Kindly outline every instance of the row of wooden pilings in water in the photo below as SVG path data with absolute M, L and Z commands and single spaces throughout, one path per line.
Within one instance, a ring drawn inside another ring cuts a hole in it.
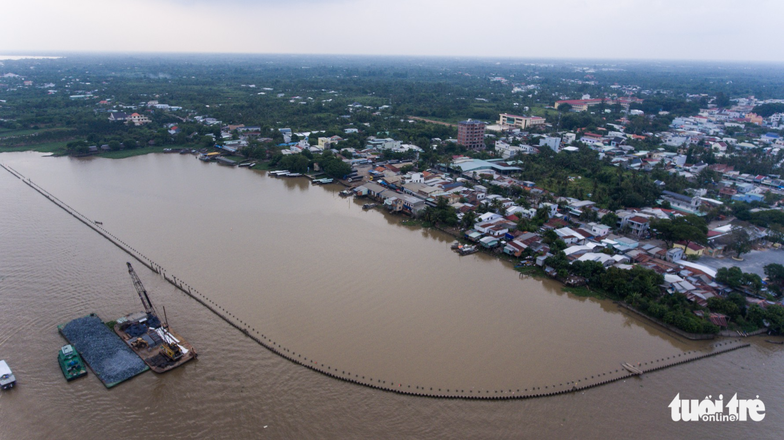
M 140 252 L 46 191 L 42 188 L 8 166 L 0 164 L 3 168 L 80 221 L 85 224 L 163 278 L 184 293 L 197 301 L 216 315 L 254 341 L 276 354 L 292 362 L 333 378 L 359 385 L 400 394 L 425 397 L 483 400 L 523 399 L 552 396 L 580 391 L 635 376 L 622 368 L 572 381 L 549 385 L 525 388 L 490 390 L 441 388 L 407 384 L 375 378 L 350 372 L 323 364 L 283 347 L 183 281 L 175 276 L 167 274 L 164 268 Z M 738 339 L 715 344 L 711 352 L 699 352 L 691 351 L 653 361 L 634 364 L 635 367 L 646 373 L 678 365 L 750 346 Z

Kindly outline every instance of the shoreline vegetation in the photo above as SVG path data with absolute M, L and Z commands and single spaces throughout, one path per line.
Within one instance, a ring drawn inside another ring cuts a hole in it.
M 127 149 L 111 151 L 103 151 L 98 153 L 79 155 L 73 155 L 68 153 L 66 149 L 67 141 L 60 141 L 58 142 L 49 142 L 19 146 L 14 146 L 10 147 L 0 146 L 0 153 L 11 152 L 22 152 L 29 151 L 45 153 L 50 153 L 56 157 L 66 156 L 79 157 L 102 157 L 114 159 L 119 159 L 155 153 L 163 153 L 165 148 L 181 148 L 184 146 L 154 146 L 132 149 Z
M 756 326 L 748 322 L 742 323 L 731 323 L 725 331 L 715 326 L 703 326 L 711 332 L 691 332 L 682 327 L 688 327 L 677 317 L 668 316 L 671 312 L 662 311 L 662 305 L 655 301 L 645 298 L 641 295 L 635 294 L 629 296 L 635 303 L 631 304 L 618 294 L 605 290 L 599 286 L 587 284 L 583 285 L 571 286 L 562 278 L 549 276 L 542 267 L 534 265 L 524 265 L 523 261 L 497 252 L 492 252 L 482 249 L 480 251 L 514 265 L 514 269 L 522 276 L 528 276 L 540 279 L 549 279 L 559 282 L 561 291 L 582 298 L 592 298 L 611 301 L 619 307 L 630 311 L 634 314 L 641 316 L 645 320 L 673 333 L 691 340 L 698 340 L 713 339 L 717 337 L 736 337 L 740 335 L 756 335 L 764 333 L 765 328 Z M 437 229 L 451 236 L 461 243 L 468 244 L 458 233 L 418 219 L 406 219 L 399 222 L 403 225 Z M 650 310 L 662 316 L 656 316 L 646 312 Z M 670 323 L 664 322 L 663 319 L 670 319 Z

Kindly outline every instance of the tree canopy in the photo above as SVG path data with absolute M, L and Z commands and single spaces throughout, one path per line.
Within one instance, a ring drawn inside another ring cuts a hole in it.
M 651 222 L 651 227 L 656 233 L 659 238 L 665 241 L 670 248 L 674 242 L 685 241 L 687 246 L 692 242 L 704 244 L 707 242 L 707 235 L 708 229 L 704 219 L 692 214 L 675 218 L 670 220 L 658 219 Z

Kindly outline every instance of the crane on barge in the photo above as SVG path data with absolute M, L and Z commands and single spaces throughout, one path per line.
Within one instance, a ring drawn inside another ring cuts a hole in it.
M 147 291 L 135 271 L 131 265 L 131 263 L 126 263 L 128 266 L 128 272 L 131 276 L 131 281 L 133 281 L 133 286 L 139 295 L 139 299 L 142 300 L 142 306 L 144 306 L 144 310 L 147 315 L 147 319 L 154 318 L 160 324 L 161 321 L 158 317 L 158 312 L 152 304 L 149 295 L 147 295 Z M 157 327 L 157 325 L 149 325 L 152 327 Z
M 134 270 L 130 262 L 127 262 L 128 270 L 135 288 L 144 307 L 147 318 L 146 326 L 153 329 L 161 327 L 168 332 L 168 326 L 165 321 L 162 326 L 157 311 L 151 302 L 149 296 L 140 279 Z M 178 344 L 170 342 L 165 337 L 160 345 L 160 353 L 171 361 L 177 361 L 182 358 L 183 354 Z

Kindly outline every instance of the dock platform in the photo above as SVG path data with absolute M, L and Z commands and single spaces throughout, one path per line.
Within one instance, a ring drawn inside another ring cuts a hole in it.
M 148 366 L 130 349 L 95 313 L 88 315 L 58 326 L 58 330 L 77 351 L 95 374 L 107 388 L 111 388 L 131 378 L 148 370 Z
M 179 335 L 166 326 L 150 327 L 146 325 L 148 321 L 147 316 L 143 311 L 118 319 L 113 330 L 130 349 L 143 360 L 152 371 L 159 374 L 167 372 L 182 365 L 191 360 L 196 358 L 197 354 L 193 347 Z M 180 357 L 176 359 L 166 358 L 162 349 L 163 344 L 171 344 L 179 349 Z

